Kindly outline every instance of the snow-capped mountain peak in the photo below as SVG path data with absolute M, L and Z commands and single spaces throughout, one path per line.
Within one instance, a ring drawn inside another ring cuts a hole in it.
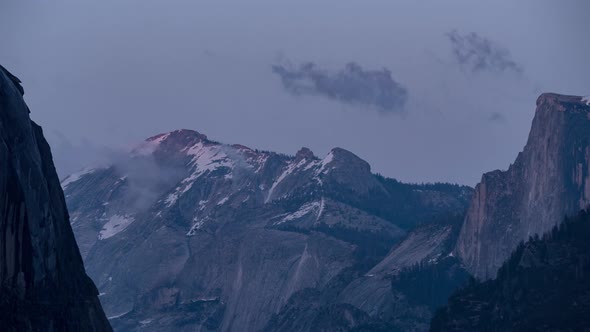
M 356 245 L 367 244 L 391 245 L 405 233 L 402 227 L 442 211 L 461 209 L 467 203 L 462 191 L 451 186 L 414 190 L 414 186 L 388 180 L 371 173 L 369 164 L 349 151 L 337 147 L 322 158 L 316 157 L 310 149 L 302 148 L 293 156 L 253 149 L 239 144 L 229 145 L 213 141 L 196 131 L 180 130 L 151 137 L 134 148 L 127 156 L 109 166 L 81 172 L 66 179 L 63 183 L 74 230 L 81 253 L 102 294 L 101 299 L 109 315 L 117 320 L 136 319 L 137 324 L 153 319 L 145 301 L 135 303 L 136 299 L 153 296 L 155 302 L 166 303 L 172 298 L 181 307 L 198 299 L 220 299 L 206 303 L 216 307 L 227 302 L 227 317 L 233 317 L 232 308 L 247 307 L 236 315 L 235 324 L 249 324 L 259 330 L 269 317 L 265 315 L 250 323 L 247 317 L 258 317 L 254 312 L 277 312 L 291 295 L 301 289 L 318 286 L 352 264 L 350 258 Z M 285 290 L 260 294 L 266 280 L 286 277 Z M 246 304 L 240 299 L 262 299 L 255 304 Z M 228 298 L 231 288 L 240 296 Z M 346 242 L 356 238 L 362 239 L 362 243 Z M 137 311 L 128 312 L 133 306 L 142 307 Z M 139 287 L 129 290 L 129 282 Z M 336 255 L 342 260 L 334 265 Z M 164 284 L 173 288 L 159 289 Z M 207 272 L 201 267 L 207 263 Z

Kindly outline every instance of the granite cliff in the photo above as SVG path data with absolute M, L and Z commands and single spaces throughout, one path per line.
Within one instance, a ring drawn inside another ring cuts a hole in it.
M 85 272 L 82 259 L 77 247 L 71 227 L 63 193 L 52 160 L 51 152 L 40 127 L 30 120 L 28 108 L 23 99 L 23 90 L 18 79 L 0 66 L 0 247 L 0 326 L 3 331 L 112 331 L 99 302 L 97 289 Z
M 536 234 L 543 234 L 560 222 L 565 215 L 573 215 L 590 204 L 590 101 L 581 97 L 545 93 L 538 98 L 536 111 L 527 143 L 512 165 L 505 171 L 495 171 L 484 174 L 481 181 L 477 186 L 455 249 L 457 256 L 461 258 L 469 271 L 478 278 L 485 279 L 494 277 L 501 264 L 506 260 L 519 243 Z

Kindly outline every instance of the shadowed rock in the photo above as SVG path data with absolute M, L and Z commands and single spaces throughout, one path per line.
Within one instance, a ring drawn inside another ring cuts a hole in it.
M 39 126 L 30 120 L 27 107 L 22 98 L 23 90 L 17 78 L 0 67 L 0 242 L 0 324 L 2 331 L 112 331 L 99 303 L 97 290 L 86 274 L 70 225 L 64 197 L 52 160 L 50 149 Z

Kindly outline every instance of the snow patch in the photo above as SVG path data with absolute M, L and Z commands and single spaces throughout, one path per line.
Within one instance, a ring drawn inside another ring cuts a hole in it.
M 332 151 L 330 151 L 326 157 L 322 160 L 320 164 L 321 166 L 316 174 L 317 175 L 324 173 L 328 173 L 331 168 L 328 168 L 328 165 L 334 160 L 334 156 Z
M 72 174 L 66 177 L 61 183 L 62 188 L 65 189 L 70 184 L 76 182 L 82 178 L 84 176 L 92 173 L 97 170 L 93 168 L 85 168 L 78 172 Z
M 583 101 L 586 105 L 590 106 L 590 95 L 586 96 L 585 95 L 582 99 L 582 103 Z
M 154 319 L 144 319 L 146 320 L 142 320 L 138 322 L 142 325 L 146 325 L 150 324 L 153 320 Z
M 201 174 L 207 171 L 213 171 L 219 168 L 224 167 L 233 168 L 234 164 L 232 160 L 222 151 L 222 147 L 218 145 L 206 145 L 201 142 L 199 142 L 185 150 L 186 154 L 193 157 L 191 163 L 196 166 L 196 171 Z
M 320 176 L 316 176 L 312 179 L 314 180 L 321 186 L 319 187 L 323 186 L 323 181 L 318 177 Z
M 169 194 L 165 200 L 164 203 L 165 203 L 167 207 L 171 207 L 178 199 L 179 197 L 178 192 L 174 192 L 176 193 Z
M 146 156 L 151 155 L 157 150 L 161 143 L 169 137 L 170 133 L 162 134 L 149 139 L 143 142 L 138 146 L 132 150 L 131 154 L 137 156 Z
M 285 216 L 279 221 L 274 223 L 274 225 L 278 225 L 284 223 L 288 221 L 295 220 L 299 219 L 306 215 L 315 210 L 320 210 L 321 212 L 322 207 L 322 203 L 320 202 L 310 202 L 312 203 L 307 203 L 303 205 L 296 211 Z M 317 218 L 319 219 L 319 213 Z
M 234 168 L 234 161 L 225 154 L 222 150 L 222 148 L 232 148 L 228 146 L 205 144 L 203 142 L 199 142 L 191 146 L 183 149 L 187 156 L 192 156 L 190 163 L 193 169 L 191 175 L 181 181 L 179 186 L 175 189 L 174 193 L 170 194 L 165 200 L 165 204 L 169 207 L 173 205 L 179 198 L 192 188 L 196 180 L 204 174 L 214 171 L 221 168 L 229 168 L 230 170 Z M 233 175 L 231 171 L 224 175 L 224 179 L 232 179 Z
M 323 213 L 325 206 L 325 200 L 323 196 L 320 203 L 320 205 L 319 209 L 316 220 L 317 222 L 321 217 Z
M 194 299 L 190 300 L 191 303 L 204 302 L 210 302 L 217 301 L 220 299 L 217 297 L 202 297 L 204 298 Z
M 229 200 L 229 196 L 225 197 L 218 202 L 217 205 L 222 205 L 228 201 Z
M 264 167 L 268 159 L 268 155 L 263 155 L 265 154 L 258 156 L 258 159 L 257 157 L 255 161 L 254 159 L 254 164 L 257 164 L 258 166 L 258 167 L 255 171 L 255 173 L 259 173 Z
M 303 170 L 306 171 L 319 165 L 321 165 L 321 161 L 317 160 L 311 160 L 313 161 L 309 162 Z
M 269 202 L 272 196 L 274 190 L 277 186 L 279 184 L 289 175 L 298 168 L 302 166 L 307 162 L 306 159 L 303 159 L 296 164 L 292 162 L 289 162 L 287 166 L 283 172 L 274 182 L 269 190 L 269 191 L 265 200 L 265 204 Z
M 207 218 L 200 220 L 196 217 L 193 220 L 193 225 L 189 230 L 186 235 L 188 237 L 196 235 L 197 231 L 202 228 L 202 227 L 207 219 Z
M 131 311 L 129 311 L 116 315 L 107 317 L 108 320 L 116 319 L 121 317 L 129 313 Z
M 437 255 L 429 259 L 428 262 L 430 264 L 438 262 L 440 257 L 441 257 L 442 253 L 438 253 Z
M 134 218 L 130 216 L 112 215 L 109 220 L 103 227 L 101 231 L 98 236 L 98 239 L 101 240 L 107 239 L 113 236 L 126 229 L 134 220 Z

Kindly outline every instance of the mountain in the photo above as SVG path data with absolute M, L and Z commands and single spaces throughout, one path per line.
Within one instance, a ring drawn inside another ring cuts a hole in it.
M 347 287 L 361 278 L 417 227 L 428 224 L 441 215 L 464 213 L 472 193 L 472 188 L 445 184 L 406 184 L 371 173 L 369 164 L 347 150 L 335 148 L 323 158 L 316 157 L 309 149 L 303 148 L 294 156 L 290 156 L 212 141 L 202 134 L 191 130 L 179 130 L 150 138 L 107 166 L 88 169 L 68 177 L 62 183 L 72 218 L 72 225 L 89 273 L 98 286 L 102 303 L 115 329 L 121 331 L 218 331 L 240 330 L 247 331 L 295 329 L 293 323 L 304 322 L 301 329 L 342 327 L 335 317 L 350 317 L 349 328 L 382 323 L 375 310 L 368 314 L 356 301 L 364 301 L 357 295 L 350 301 Z M 378 291 L 384 298 L 393 294 L 388 286 Z M 317 307 L 317 311 L 289 310 L 299 305 L 306 308 Z M 428 252 L 415 257 L 430 257 L 437 250 L 427 248 Z
M 82 260 L 70 224 L 64 196 L 52 160 L 51 152 L 40 127 L 30 120 L 28 108 L 23 99 L 24 92 L 18 79 L 0 66 L 0 187 L 0 263 L 0 327 L 4 331 L 112 331 L 99 302 L 97 289 L 85 272 Z
M 494 277 L 501 264 L 506 260 L 519 243 L 536 234 L 542 234 L 549 231 L 567 215 L 573 215 L 590 204 L 590 101 L 581 97 L 560 95 L 547 93 L 538 98 L 536 111 L 526 146 L 507 171 L 495 171 L 484 174 L 481 181 L 476 188 L 454 252 L 462 260 L 469 271 L 478 278 L 485 279 Z
M 452 296 L 447 306 L 439 310 L 432 322 L 431 331 L 587 331 L 590 327 L 590 284 L 588 280 L 590 270 L 590 211 L 583 211 L 578 216 L 567 220 L 542 237 L 536 236 L 525 243 L 520 245 L 500 269 L 496 279 L 480 282 L 473 280 L 471 284 Z

